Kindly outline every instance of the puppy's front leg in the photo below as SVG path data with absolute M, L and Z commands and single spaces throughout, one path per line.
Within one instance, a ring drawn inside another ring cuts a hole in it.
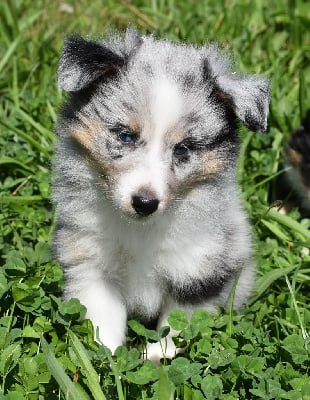
M 92 321 L 95 331 L 99 328 L 99 340 L 105 345 L 113 352 L 114 352 L 117 347 L 124 344 L 126 335 L 127 317 L 126 308 L 118 288 L 110 281 L 102 279 L 93 279 L 86 278 L 82 286 L 80 280 L 77 282 L 71 281 L 66 288 L 66 298 L 77 297 L 83 305 L 85 305 L 87 309 L 87 317 Z

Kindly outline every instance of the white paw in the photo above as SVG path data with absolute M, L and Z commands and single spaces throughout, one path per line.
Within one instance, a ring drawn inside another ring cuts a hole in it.
M 97 328 L 95 332 L 95 340 L 107 347 L 111 352 L 113 355 L 117 347 L 124 345 L 125 341 L 124 337 L 119 335 L 112 335 L 111 332 L 107 332 L 106 330 L 99 330 L 99 328 Z
M 171 337 L 166 337 L 159 342 L 153 343 L 148 343 L 146 349 L 146 358 L 151 361 L 157 364 L 159 364 L 162 358 L 166 358 L 170 359 L 174 358 L 178 351 L 173 342 Z

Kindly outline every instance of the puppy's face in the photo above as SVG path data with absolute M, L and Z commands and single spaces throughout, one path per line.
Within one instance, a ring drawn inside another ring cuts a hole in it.
M 234 169 L 238 145 L 235 127 L 237 117 L 254 129 L 264 129 L 266 101 L 259 96 L 255 101 L 247 98 L 250 85 L 251 99 L 259 89 L 268 92 L 265 81 L 246 80 L 238 81 L 237 76 L 230 77 L 224 67 L 222 80 L 213 76 L 212 63 L 219 63 L 218 54 L 213 47 L 199 49 L 157 41 L 151 37 L 141 41 L 129 35 L 126 39 L 130 54 L 122 57 L 96 42 L 89 42 L 76 38 L 65 47 L 60 65 L 59 76 L 60 86 L 73 93 L 61 122 L 67 132 L 81 147 L 90 163 L 96 171 L 105 190 L 105 195 L 124 213 L 136 218 L 159 215 L 182 199 L 195 187 L 217 180 Z M 251 101 L 256 106 L 249 109 Z M 106 64 L 106 57 L 112 61 Z M 226 91 L 220 87 L 227 85 Z M 112 47 L 117 47 L 114 40 Z M 97 62 L 92 64 L 93 57 Z
M 233 121 L 224 106 L 216 102 L 216 98 L 206 100 L 207 91 L 202 89 L 200 93 L 191 93 L 181 84 L 167 77 L 146 79 L 143 87 L 130 80 L 132 78 L 128 72 L 119 82 L 116 90 L 113 84 L 101 86 L 93 95 L 91 102 L 77 114 L 78 118 L 70 134 L 84 149 L 90 161 L 98 171 L 103 183 L 108 190 L 108 195 L 116 206 L 127 214 L 136 217 L 142 217 L 161 213 L 176 201 L 184 197 L 193 187 L 218 178 L 233 167 L 237 144 Z M 125 102 L 126 89 L 129 85 L 134 92 Z M 204 97 L 200 104 L 194 96 Z M 104 93 L 109 92 L 108 100 Z

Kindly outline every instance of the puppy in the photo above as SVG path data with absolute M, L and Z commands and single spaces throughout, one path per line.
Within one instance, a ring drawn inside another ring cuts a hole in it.
M 293 200 L 293 205 L 299 205 L 300 209 L 309 215 L 310 211 L 310 111 L 309 109 L 306 115 L 302 122 L 302 124 L 297 130 L 293 132 L 289 140 L 286 145 L 285 152 L 285 158 L 287 170 L 286 177 L 288 181 L 288 185 L 290 189 L 293 189 L 293 195 L 296 195 L 295 203 Z
M 233 305 L 238 308 L 249 298 L 254 278 L 249 224 L 239 197 L 235 174 L 239 143 L 237 131 L 238 120 L 253 131 L 266 131 L 270 92 L 268 80 L 261 77 L 232 73 L 230 60 L 213 45 L 198 47 L 156 39 L 152 36 L 141 37 L 135 30 L 128 29 L 124 38 L 114 34 L 105 42 L 86 40 L 77 36 L 66 38 L 60 61 L 58 75 L 59 87 L 70 94 L 60 114 L 58 126 L 58 141 L 54 171 L 54 193 L 57 221 L 54 244 L 56 255 L 65 272 L 66 281 L 65 298 L 77 297 L 87 308 L 87 315 L 98 329 L 101 341 L 113 351 L 125 342 L 127 318 L 137 318 L 146 324 L 156 320 L 158 328 L 167 324 L 167 317 L 172 310 L 181 308 L 190 315 L 197 307 L 210 310 L 229 305 L 233 283 L 239 277 Z M 158 343 L 148 347 L 149 359 L 159 359 L 162 355 Z M 172 341 L 170 340 L 166 356 L 173 357 L 175 350 Z

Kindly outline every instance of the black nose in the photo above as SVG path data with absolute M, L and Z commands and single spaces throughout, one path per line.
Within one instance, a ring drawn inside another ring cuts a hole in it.
M 132 199 L 132 206 L 138 215 L 147 216 L 153 213 L 157 210 L 159 202 L 159 200 L 158 199 L 154 199 L 141 196 L 133 196 Z

